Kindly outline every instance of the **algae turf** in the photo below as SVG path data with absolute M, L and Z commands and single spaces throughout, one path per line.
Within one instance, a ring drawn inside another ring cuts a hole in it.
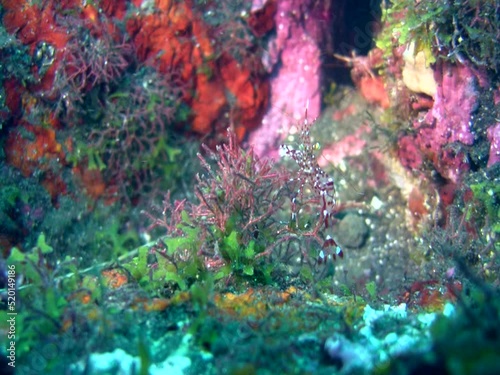
M 395 40 L 397 45 L 406 45 L 412 42 L 416 43 L 417 51 L 424 51 L 429 63 L 433 63 L 437 57 L 461 62 L 468 61 L 481 68 L 486 68 L 497 73 L 500 67 L 500 48 L 496 42 L 500 28 L 500 21 L 498 15 L 498 2 L 486 0 L 472 1 L 462 0 L 458 1 L 434 0 L 423 2 L 416 6 L 413 0 L 406 1 L 391 1 L 389 6 L 383 10 L 382 20 L 386 23 L 383 31 L 378 37 L 377 46 L 388 53 L 393 49 Z

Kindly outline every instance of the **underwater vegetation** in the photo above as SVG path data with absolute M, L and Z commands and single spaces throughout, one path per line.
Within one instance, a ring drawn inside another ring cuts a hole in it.
M 258 124 L 268 101 L 268 88 L 261 62 L 259 40 L 268 30 L 255 30 L 249 13 L 239 14 L 245 7 L 239 2 L 187 2 L 171 1 L 146 3 L 125 1 L 101 1 L 82 4 L 77 1 L 5 1 L 1 2 L 1 104 L 2 158 L 10 176 L 21 171 L 22 176 L 43 187 L 50 195 L 54 211 L 59 211 L 60 201 L 69 198 L 93 207 L 98 205 L 138 207 L 137 212 L 169 190 L 173 191 L 191 178 L 180 166 L 190 164 L 198 146 L 192 136 L 205 137 L 214 144 L 224 139 L 227 126 L 232 123 L 240 140 Z M 2 248 L 6 253 L 10 247 L 24 245 L 20 232 L 29 229 L 18 224 L 19 229 L 9 231 L 3 238 Z M 122 232 L 126 225 L 140 227 L 140 222 L 124 218 L 119 220 Z M 40 234 L 40 228 L 31 227 L 33 238 Z M 213 12 L 216 5 L 222 5 L 224 11 Z M 23 203 L 32 198 L 23 195 Z
M 495 374 L 500 372 L 500 236 L 500 88 L 499 71 L 500 3 L 491 0 L 365 1 L 264 0 L 244 1 L 217 0 L 21 1 L 1 0 L 0 9 L 0 373 L 37 374 L 451 374 Z M 328 76 L 328 62 L 333 62 L 346 77 Z
M 468 61 L 477 67 L 482 67 L 497 72 L 499 68 L 500 54 L 496 41 L 500 28 L 498 14 L 498 3 L 494 1 L 480 0 L 476 1 L 462 0 L 456 1 L 432 0 L 416 4 L 412 1 L 390 2 L 390 6 L 383 8 L 382 22 L 386 22 L 386 28 L 377 39 L 377 46 L 386 51 L 395 43 L 403 45 L 413 42 L 417 44 L 417 51 L 424 51 L 430 63 L 434 63 L 437 59 L 443 58 L 462 63 Z
M 15 247 L 3 267 L 12 266 L 23 278 L 16 295 L 18 343 L 15 350 L 20 366 L 56 373 L 68 366 L 77 373 L 133 372 L 160 373 L 164 368 L 211 373 L 206 366 L 221 368 L 232 358 L 229 369 L 234 372 L 268 369 L 278 366 L 288 373 L 296 370 L 353 373 L 413 373 L 421 368 L 430 368 L 446 373 L 493 373 L 497 370 L 499 309 L 497 291 L 482 277 L 474 273 L 475 256 L 461 253 L 458 246 L 467 240 L 467 233 L 455 227 L 436 229 L 429 242 L 434 252 L 449 259 L 454 265 L 447 273 L 446 289 L 437 288 L 438 280 L 417 281 L 391 305 L 383 303 L 386 298 L 375 282 L 366 282 L 364 293 L 344 285 L 341 295 L 322 295 L 330 286 L 329 279 L 334 272 L 333 258 L 338 252 L 322 255 L 331 246 L 326 219 L 335 220 L 341 209 L 333 203 L 331 216 L 325 216 L 322 188 L 307 190 L 302 185 L 310 175 L 301 153 L 294 154 L 299 167 L 289 170 L 257 158 L 251 150 L 245 151 L 236 143 L 236 135 L 229 133 L 230 143 L 198 156 L 204 170 L 197 177 L 195 201 L 166 199 L 159 212 L 148 212 L 152 227 L 164 233 L 158 241 L 142 246 L 113 260 L 82 269 L 74 257 L 67 256 L 51 266 L 49 259 L 54 249 L 41 234 L 30 252 L 22 252 Z M 310 150 L 310 157 L 316 156 L 308 137 L 303 136 L 297 150 Z M 474 355 L 463 356 L 461 348 L 474 338 Z M 45 350 L 37 349 L 39 339 L 54 343 Z M 450 335 L 455 338 L 457 328 L 462 338 L 450 347 Z M 473 220 L 453 217 L 458 227 Z M 298 185 L 304 189 L 303 196 L 293 194 Z M 291 362 L 287 354 L 291 349 L 297 354 Z M 62 352 L 70 363 L 59 361 Z M 319 182 L 325 172 L 316 170 Z M 444 309 L 446 315 L 438 316 L 435 312 Z M 197 354 L 192 345 L 204 350 Z M 13 277 L 6 268 L 3 274 Z

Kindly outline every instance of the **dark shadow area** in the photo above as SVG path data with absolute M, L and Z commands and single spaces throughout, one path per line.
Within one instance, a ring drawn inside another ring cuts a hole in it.
M 326 52 L 323 58 L 323 65 L 324 87 L 327 91 L 333 81 L 337 84 L 352 84 L 350 73 L 350 68 L 343 62 L 334 57 L 333 54 L 337 54 L 345 56 L 352 56 L 353 53 L 357 55 L 366 55 L 374 45 L 374 37 L 380 29 L 381 7 L 381 0 L 340 0 L 333 3 L 331 9 L 331 24 L 329 32 L 329 44 L 325 49 Z

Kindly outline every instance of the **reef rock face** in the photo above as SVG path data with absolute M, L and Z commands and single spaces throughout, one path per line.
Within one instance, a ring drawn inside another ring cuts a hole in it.
M 64 183 L 51 183 L 71 166 L 66 159 L 72 159 L 80 176 L 96 176 L 97 183 L 90 183 L 86 190 L 94 191 L 102 179 L 111 186 L 126 185 L 117 183 L 117 176 L 133 175 L 122 157 L 141 168 L 147 164 L 137 160 L 156 152 L 162 154 L 163 141 L 174 130 L 196 135 L 210 143 L 220 142 L 225 138 L 227 126 L 231 126 L 240 140 L 260 123 L 268 104 L 270 90 L 258 40 L 274 27 L 275 7 L 267 7 L 263 14 L 248 14 L 249 5 L 226 0 L 208 2 L 157 0 L 128 0 L 85 2 L 73 0 L 56 1 L 0 0 L 2 11 L 0 20 L 8 33 L 9 51 L 23 51 L 11 56 L 2 49 L 3 65 L 10 68 L 8 79 L 0 80 L 6 103 L 0 109 L 0 124 L 9 123 L 8 140 L 4 146 L 7 162 L 29 177 L 39 170 L 44 171 L 54 201 L 68 190 Z M 100 155 L 99 169 L 88 151 L 78 153 L 76 145 L 82 145 Z M 0 67 L 0 75 L 7 71 Z
M 469 169 L 469 163 L 459 145 L 471 146 L 474 142 L 475 138 L 472 127 L 472 115 L 477 106 L 478 89 L 483 78 L 481 73 L 466 65 L 456 65 L 444 63 L 435 69 L 435 77 L 438 84 L 432 108 L 421 117 L 414 121 L 413 126 L 417 133 L 413 138 L 416 147 L 409 147 L 409 141 L 406 136 L 402 138 L 405 147 L 400 147 L 399 154 L 403 164 L 415 170 L 420 167 L 416 159 L 422 161 L 422 158 L 415 158 L 415 148 L 430 159 L 439 173 L 448 180 L 456 182 L 462 172 Z M 410 154 L 405 155 L 406 151 Z
M 138 58 L 148 64 L 152 64 L 165 74 L 173 69 L 180 72 L 182 80 L 191 86 L 184 94 L 184 99 L 192 109 L 191 131 L 198 134 L 205 135 L 215 132 L 224 134 L 227 123 L 222 124 L 220 120 L 226 112 L 230 112 L 231 119 L 240 140 L 246 132 L 257 125 L 267 104 L 269 88 L 263 78 L 264 72 L 259 62 L 255 63 L 250 57 L 245 55 L 247 51 L 241 46 L 251 46 L 252 42 L 243 29 L 232 32 L 231 27 L 235 27 L 229 20 L 234 10 L 226 9 L 226 2 L 221 2 L 219 10 L 221 14 L 220 19 L 212 20 L 213 26 L 208 21 L 206 16 L 214 13 L 213 9 L 199 9 L 191 2 L 159 2 L 154 12 L 144 12 L 138 16 L 130 18 L 127 23 L 127 30 L 138 52 Z M 240 60 L 236 59 L 234 55 L 241 55 Z M 248 25 L 251 30 L 255 32 L 252 25 Z
M 264 117 L 261 126 L 249 136 L 249 142 L 254 148 L 257 154 L 277 157 L 278 144 L 284 135 L 291 131 L 293 124 L 305 117 L 306 108 L 309 119 L 315 119 L 320 113 L 321 100 L 320 85 L 321 73 L 320 46 L 324 37 L 324 30 L 328 24 L 329 18 L 328 6 L 329 2 L 319 2 L 311 0 L 276 0 L 276 11 L 274 20 L 276 29 L 276 36 L 270 40 L 266 49 L 267 53 L 264 57 L 264 64 L 271 75 L 270 83 L 271 87 L 270 101 L 271 105 Z M 252 9 L 259 9 L 271 1 L 254 0 Z

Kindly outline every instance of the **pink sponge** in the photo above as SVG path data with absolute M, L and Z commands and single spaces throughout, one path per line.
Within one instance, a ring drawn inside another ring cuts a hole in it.
M 483 74 L 466 65 L 455 65 L 448 63 L 443 63 L 436 66 L 435 77 L 438 83 L 438 87 L 433 106 L 424 116 L 413 122 L 414 127 L 417 131 L 415 141 L 419 148 L 433 163 L 438 172 L 447 179 L 456 182 L 461 173 L 469 168 L 469 163 L 464 154 L 460 149 L 459 144 L 472 145 L 474 141 L 474 135 L 471 129 L 472 123 L 471 115 L 477 106 L 477 93 L 478 83 L 483 82 Z
M 500 122 L 488 128 L 487 135 L 490 142 L 490 149 L 488 162 L 487 166 L 489 167 L 495 164 L 500 161 Z
M 328 15 L 324 3 L 313 0 L 277 0 L 277 10 L 275 14 L 276 36 L 268 42 L 267 53 L 264 59 L 264 64 L 271 75 L 271 105 L 259 128 L 250 135 L 249 142 L 259 156 L 278 157 L 278 146 L 283 136 L 288 133 L 293 124 L 304 118 L 306 106 L 308 102 L 308 116 L 311 121 L 319 115 L 321 103 L 320 82 L 321 51 L 320 47 L 322 35 L 322 29 L 328 25 Z M 253 9 L 262 5 L 264 0 L 254 0 Z

